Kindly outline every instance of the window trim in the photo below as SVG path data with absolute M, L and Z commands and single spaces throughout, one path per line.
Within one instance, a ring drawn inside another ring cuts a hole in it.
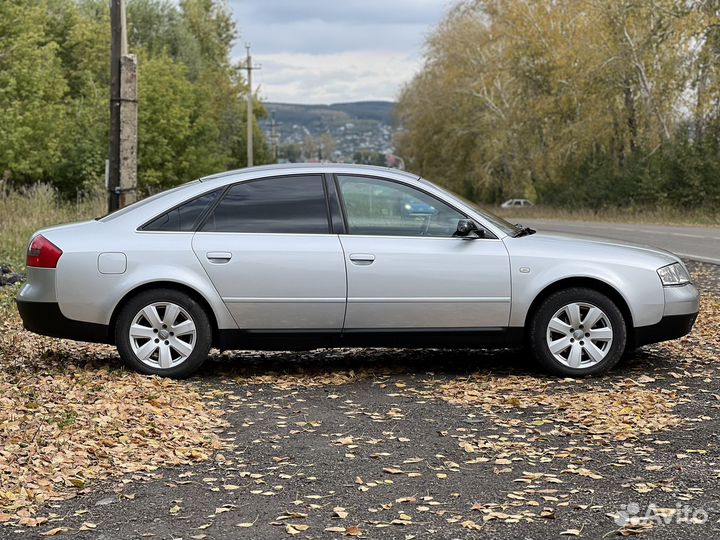
M 209 210 L 203 217 L 193 233 L 218 234 L 242 234 L 265 235 L 309 235 L 313 236 L 333 234 L 327 190 L 323 173 L 296 173 L 294 174 L 281 174 L 243 180 L 225 185 L 222 193 Z M 327 226 L 327 232 L 323 233 L 291 233 L 285 232 L 281 233 L 261 232 L 219 231 L 203 231 L 202 229 L 210 216 L 232 188 L 236 186 L 267 180 L 271 180 L 279 178 L 291 178 L 293 177 L 315 177 L 319 178 L 322 186 L 325 203 Z
M 145 227 L 149 225 L 157 219 L 164 215 L 172 212 L 184 205 L 191 202 L 215 192 L 219 192 L 218 196 L 201 214 L 198 223 L 203 224 L 209 212 L 213 210 L 217 204 L 222 199 L 228 186 L 220 186 L 185 200 L 158 214 L 148 220 L 136 228 L 136 232 L 147 233 L 170 233 L 193 234 L 197 232 L 198 226 L 191 230 L 185 231 L 161 231 L 145 230 Z
M 414 189 L 435 200 L 449 207 L 461 215 L 466 219 L 471 219 L 466 212 L 458 208 L 454 205 L 432 193 L 431 193 L 420 187 L 412 185 L 402 181 L 385 177 L 363 174 L 341 174 L 333 173 L 337 191 L 340 201 L 346 230 L 345 235 L 379 238 L 401 238 L 424 239 L 444 239 L 461 240 L 466 241 L 466 239 L 452 236 L 423 236 L 391 235 L 378 235 L 354 234 L 349 226 L 344 196 L 340 187 L 339 176 L 344 176 L 358 178 L 365 178 L 375 180 L 380 180 L 405 186 Z M 477 240 L 494 240 L 498 239 L 494 232 L 483 227 L 487 235 Z
M 327 173 L 322 176 L 324 176 L 327 190 L 328 208 L 331 220 L 333 234 L 346 234 L 349 229 L 344 211 L 344 207 L 337 180 L 333 173 Z M 331 199 L 333 199 L 337 205 L 337 209 L 339 210 L 339 215 L 336 216 L 332 206 L 332 202 Z M 339 218 L 339 226 L 335 227 L 336 218 Z

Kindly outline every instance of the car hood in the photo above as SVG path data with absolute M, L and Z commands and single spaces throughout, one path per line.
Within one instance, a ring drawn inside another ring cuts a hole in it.
M 551 254 L 558 258 L 567 258 L 591 260 L 598 262 L 618 262 L 635 266 L 645 266 L 656 269 L 663 266 L 677 262 L 682 262 L 677 256 L 668 251 L 656 247 L 590 236 L 556 233 L 546 233 L 538 232 L 534 234 L 516 238 L 506 238 L 506 244 L 511 255 L 518 254 L 530 255 L 534 254 L 546 257 Z

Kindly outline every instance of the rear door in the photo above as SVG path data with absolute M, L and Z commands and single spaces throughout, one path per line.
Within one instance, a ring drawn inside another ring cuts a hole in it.
M 346 257 L 348 288 L 348 301 L 345 325 L 346 331 L 401 329 L 437 329 L 441 330 L 494 329 L 506 327 L 509 321 L 511 295 L 509 257 L 504 244 L 498 239 L 490 237 L 471 240 L 454 237 L 458 220 L 468 217 L 444 202 L 410 185 L 386 179 L 341 175 L 337 177 L 344 206 L 349 233 L 340 236 Z
M 343 251 L 337 235 L 331 234 L 328 207 L 322 175 L 298 175 L 266 178 L 238 183 L 230 187 L 193 238 L 194 251 L 240 328 L 250 330 L 310 330 L 341 331 L 346 300 L 346 283 Z

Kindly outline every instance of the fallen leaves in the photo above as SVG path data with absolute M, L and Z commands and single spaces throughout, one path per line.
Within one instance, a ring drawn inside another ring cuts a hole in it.
M 70 529 L 63 527 L 57 527 L 41 533 L 38 533 L 42 536 L 55 536 L 61 533 L 66 532 Z
M 559 434 L 578 434 L 617 441 L 632 439 L 676 426 L 680 420 L 672 411 L 679 401 L 676 392 L 660 392 L 639 386 L 631 381 L 617 381 L 609 389 L 602 385 L 581 387 L 582 381 L 569 381 L 550 392 L 548 380 L 525 376 L 508 376 L 498 377 L 490 373 L 477 373 L 468 378 L 454 380 L 441 386 L 436 396 L 455 404 L 481 407 L 488 413 L 496 415 L 503 411 L 517 407 L 523 409 L 540 408 L 544 410 L 538 427 L 549 423 L 555 426 Z M 509 465 L 509 460 L 501 458 L 495 462 L 499 465 Z M 464 451 L 473 452 L 472 446 L 464 445 Z
M 110 347 L 47 339 L 22 330 L 15 310 L 0 319 L 0 521 L 35 526 L 43 521 L 33 516 L 39 505 L 69 497 L 98 479 L 206 460 L 221 444 L 217 434 L 223 423 L 221 412 L 207 406 L 199 393 L 186 383 L 134 374 L 113 365 L 118 360 Z M 61 533 L 57 528 L 47 532 L 47 536 Z
M 595 380 L 561 380 L 513 369 L 453 368 L 434 374 L 437 359 L 452 361 L 450 353 L 419 353 L 434 361 L 426 371 L 414 363 L 398 368 L 386 360 L 404 353 L 348 351 L 338 352 L 351 360 L 328 361 L 329 353 L 317 353 L 308 367 L 300 355 L 280 354 L 279 370 L 245 366 L 233 367 L 224 383 L 197 396 L 190 385 L 134 376 L 112 367 L 114 353 L 107 348 L 52 341 L 56 354 L 39 354 L 47 342 L 41 338 L 26 350 L 22 342 L 28 335 L 14 327 L 0 339 L 0 351 L 13 351 L 6 373 L 0 373 L 0 415 L 9 414 L 11 401 L 18 405 L 0 426 L 0 445 L 16 437 L 12 453 L 0 446 L 0 463 L 15 459 L 14 468 L 31 474 L 21 480 L 1 475 L 0 497 L 11 494 L 0 508 L 0 521 L 52 527 L 58 535 L 66 530 L 34 512 L 37 506 L 88 488 L 105 475 L 151 471 L 170 464 L 206 460 L 220 444 L 214 433 L 222 421 L 213 408 L 230 407 L 243 418 L 227 438 L 246 439 L 241 458 L 237 448 L 217 455 L 202 473 L 184 471 L 175 485 L 204 483 L 217 502 L 206 508 L 185 538 L 216 537 L 222 525 L 251 530 L 236 533 L 260 537 L 272 526 L 276 536 L 323 536 L 323 531 L 349 537 L 368 536 L 377 529 L 390 528 L 396 537 L 409 539 L 432 527 L 448 527 L 447 535 L 473 535 L 477 531 L 517 531 L 513 524 L 544 523 L 567 536 L 583 535 L 577 516 L 600 512 L 601 491 L 610 488 L 631 498 L 637 493 L 678 498 L 698 496 L 691 486 L 681 485 L 679 467 L 694 466 L 713 457 L 701 439 L 674 444 L 673 429 L 696 425 L 703 418 L 685 419 L 683 384 L 695 374 L 685 358 L 696 354 L 698 338 L 710 349 L 719 343 L 707 326 L 712 319 L 700 319 L 698 332 L 684 342 L 690 352 L 663 345 L 657 349 L 677 351 L 678 366 L 662 367 L 646 374 L 636 367 Z M 175 496 L 159 509 L 166 519 L 182 525 L 194 516 L 191 504 Z M 361 401 L 355 383 L 362 380 L 387 401 Z M 466 486 L 487 485 L 486 481 L 464 484 L 470 474 L 489 480 L 495 490 L 471 492 Z M 242 516 L 239 510 L 252 498 L 259 507 L 272 509 Z M 616 533 L 629 536 L 648 530 L 643 523 L 625 526 Z M 716 388 L 708 388 L 707 401 L 714 406 L 720 398 Z M 326 486 L 328 471 L 342 471 L 336 484 Z M 467 496 L 488 497 L 471 507 Z M 262 460 L 250 461 L 255 446 Z M 50 468 L 63 474 L 42 477 Z M 370 358 L 368 367 L 358 359 L 364 354 Z M 99 521 L 96 514 L 75 518 Z M 370 509 L 356 501 L 372 499 Z M 117 471 L 108 472 L 108 463 L 117 463 Z M 303 438 L 302 447 L 292 445 L 295 438 Z M 26 434 L 18 432 L 21 425 L 31 426 Z M 625 467 L 619 482 L 616 467 Z M 89 521 L 77 527 L 93 530 Z M 280 510 L 291 503 L 297 511 Z M 255 362 L 271 359 L 255 354 Z M 238 505 L 220 506 L 230 499 Z M 461 362 L 470 356 L 458 353 Z
M 647 532 L 651 530 L 655 527 L 654 523 L 647 521 L 636 521 L 631 523 L 629 522 L 619 529 L 615 530 L 616 534 L 623 536 L 633 536 L 642 534 Z
M 336 517 L 340 519 L 344 519 L 348 517 L 349 513 L 347 512 L 345 508 L 337 506 L 338 507 L 333 508 L 333 511 Z
M 471 520 L 466 520 L 462 522 L 461 521 L 461 526 L 466 529 L 477 530 L 482 530 L 482 526 L 478 524 Z
M 311 526 L 304 524 L 286 524 L 286 532 L 291 535 L 297 535 L 304 531 L 308 530 Z
M 323 530 L 329 532 L 341 533 L 345 536 L 353 536 L 357 537 L 362 535 L 362 531 L 359 527 L 355 526 L 346 527 L 332 526 L 333 527 L 328 527 Z

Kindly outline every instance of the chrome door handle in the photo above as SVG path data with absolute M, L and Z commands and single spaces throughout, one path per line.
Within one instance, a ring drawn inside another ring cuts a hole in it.
M 229 252 L 207 252 L 206 256 L 209 261 L 215 263 L 226 263 L 232 258 L 232 254 Z
M 358 253 L 356 254 L 350 254 L 349 258 L 352 263 L 358 265 L 369 265 L 373 263 L 375 259 L 375 256 L 371 254 L 366 254 Z

